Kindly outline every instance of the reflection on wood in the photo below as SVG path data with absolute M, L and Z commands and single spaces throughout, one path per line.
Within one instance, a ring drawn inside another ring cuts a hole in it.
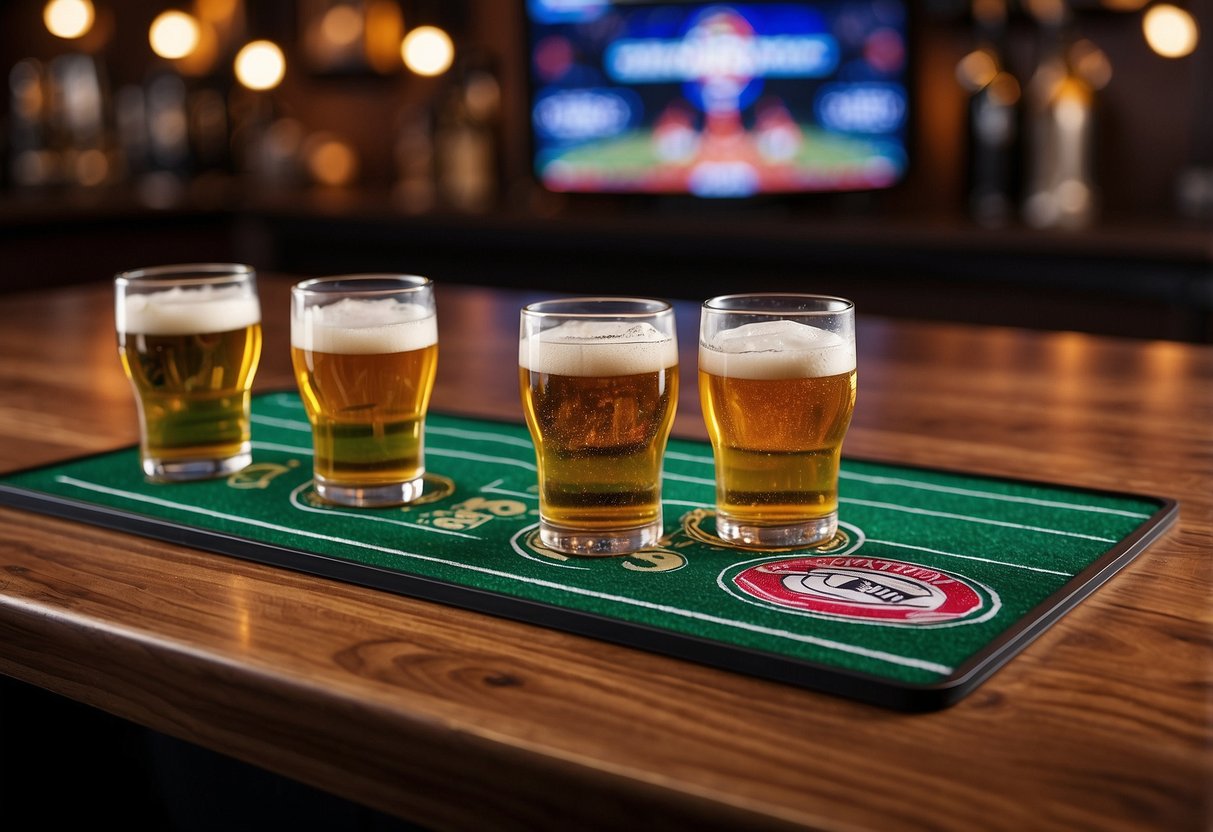
M 1181 501 L 1180 523 L 1134 563 L 959 705 L 936 714 L 909 716 L 533 627 L 12 510 L 0 510 L 0 672 L 435 828 L 619 828 L 643 817 L 645 828 L 811 828 L 1200 829 L 1209 822 L 1213 760 L 1208 699 L 1213 680 L 1209 609 L 1213 584 L 1213 351 L 1203 347 L 864 319 L 859 320 L 859 400 L 846 454 L 1174 497 Z M 134 412 L 113 344 L 108 285 L 17 298 L 0 308 L 0 468 L 30 466 L 135 440 Z M 438 293 L 441 350 L 434 407 L 512 420 L 520 418 L 514 361 L 518 309 L 529 296 L 447 286 Z M 266 343 L 259 389 L 290 387 L 286 280 L 262 280 Z M 679 433 L 703 437 L 693 390 L 680 401 Z M 682 338 L 684 374 L 694 366 L 694 336 Z M 698 308 L 684 303 L 676 312 L 693 333 Z

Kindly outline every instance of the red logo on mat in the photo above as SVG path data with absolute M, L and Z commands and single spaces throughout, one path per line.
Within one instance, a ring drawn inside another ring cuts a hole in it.
M 734 586 L 751 597 L 783 607 L 800 610 L 832 618 L 908 624 L 932 624 L 969 618 L 985 607 L 984 594 L 962 577 L 908 562 L 851 556 L 812 556 L 764 562 L 741 571 L 733 579 Z

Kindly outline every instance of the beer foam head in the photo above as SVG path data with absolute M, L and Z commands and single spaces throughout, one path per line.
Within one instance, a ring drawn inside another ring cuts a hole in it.
M 678 365 L 677 341 L 646 322 L 570 320 L 546 330 L 528 335 L 520 341 L 519 362 L 522 367 L 533 372 L 570 376 L 618 376 L 660 371 Z
M 393 298 L 344 298 L 332 304 L 311 306 L 303 309 L 302 318 L 293 315 L 291 329 L 292 345 L 298 349 L 335 354 L 384 354 L 416 350 L 438 343 L 436 316 L 431 307 L 420 304 L 399 302 Z
M 833 332 L 789 320 L 774 320 L 748 324 L 717 332 L 709 343 L 701 343 L 699 354 L 700 369 L 712 375 L 736 378 L 759 379 L 807 378 L 837 375 L 855 370 L 856 364 L 854 343 Z
M 257 296 L 249 293 L 247 287 L 235 285 L 221 286 L 206 285 L 196 288 L 177 287 L 150 293 L 126 293 L 117 308 L 117 330 L 122 333 L 152 335 L 181 335 L 215 333 L 240 329 L 261 322 L 260 308 Z

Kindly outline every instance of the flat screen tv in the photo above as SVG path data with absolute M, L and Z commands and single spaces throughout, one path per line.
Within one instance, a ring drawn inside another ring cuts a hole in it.
M 752 2 L 597 0 L 526 0 L 530 71 L 529 102 L 534 172 L 542 185 L 555 192 L 672 194 L 732 198 L 765 194 L 873 190 L 894 186 L 907 171 L 910 98 L 907 81 L 909 50 L 907 3 L 900 0 L 759 0 Z

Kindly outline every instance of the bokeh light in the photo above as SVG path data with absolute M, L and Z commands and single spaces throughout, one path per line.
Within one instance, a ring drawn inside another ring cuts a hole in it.
M 285 58 L 281 49 L 269 40 L 258 40 L 246 44 L 237 54 L 234 65 L 236 76 L 239 82 L 247 88 L 260 91 L 272 89 L 282 81 L 285 73 Z
M 1076 73 L 1090 84 L 1093 89 L 1098 90 L 1102 89 L 1110 83 L 1113 72 L 1111 63 L 1106 53 L 1091 41 L 1086 39 L 1080 39 L 1073 44 L 1069 51 L 1069 60 Z
M 997 63 L 987 51 L 979 49 L 969 53 L 958 63 L 956 71 L 957 77 L 961 84 L 967 89 L 974 92 L 987 86 L 997 76 L 999 69 Z
M 1065 0 L 1024 0 L 1029 13 L 1041 24 L 1053 26 L 1060 25 L 1066 20 L 1068 13 L 1068 7 Z
M 400 49 L 404 28 L 404 22 L 400 7 L 396 0 L 372 0 L 365 7 L 365 45 L 366 57 L 372 68 L 379 73 L 388 74 L 399 70 L 401 60 Z
M 80 38 L 89 32 L 95 20 L 95 10 L 90 0 L 52 0 L 44 6 L 43 18 L 47 29 L 55 36 L 66 39 Z
M 183 58 L 191 54 L 198 46 L 201 35 L 199 24 L 195 18 L 185 12 L 174 10 L 170 10 L 162 13 L 155 18 L 149 29 L 149 42 L 154 52 L 160 57 L 173 60 Z
M 358 154 L 349 144 L 331 135 L 322 133 L 310 138 L 304 150 L 304 154 L 308 171 L 314 181 L 327 186 L 336 187 L 350 185 L 357 176 L 359 165 Z
M 1163 57 L 1178 58 L 1191 54 L 1196 47 L 1199 37 L 1197 24 L 1193 17 L 1185 10 L 1171 4 L 1159 4 L 1149 9 L 1143 17 L 1143 31 L 1150 48 Z
M 402 41 L 401 52 L 405 65 L 414 73 L 425 76 L 437 76 L 449 69 L 454 59 L 454 47 L 451 39 L 445 31 L 433 26 L 420 26 L 409 32 Z
M 82 151 L 74 160 L 74 171 L 76 179 L 80 184 L 89 187 L 93 187 L 103 184 L 110 174 L 110 161 L 102 150 L 93 148 Z
M 338 5 L 330 8 L 324 15 L 321 22 L 321 32 L 323 36 L 329 43 L 340 46 L 350 46 L 359 40 L 363 33 L 363 21 L 359 12 L 349 5 Z

